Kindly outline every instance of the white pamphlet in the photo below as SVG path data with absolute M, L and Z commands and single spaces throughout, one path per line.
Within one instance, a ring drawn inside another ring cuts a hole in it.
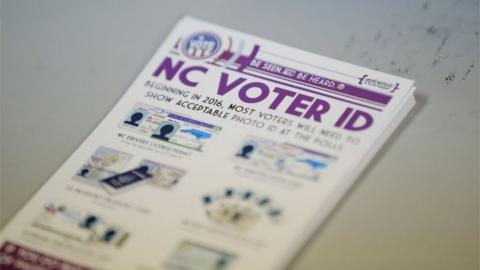
M 305 242 L 321 223 L 414 104 L 413 81 L 313 54 L 192 18 L 186 17 L 179 21 L 167 38 L 123 96 L 100 124 L 7 225 L 0 235 L 0 265 L 2 269 L 31 269 L 236 270 L 254 269 L 265 270 L 284 269 Z

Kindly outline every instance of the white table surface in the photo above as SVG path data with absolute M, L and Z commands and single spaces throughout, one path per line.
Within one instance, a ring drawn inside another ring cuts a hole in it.
M 417 106 L 382 149 L 348 194 L 291 265 L 290 270 L 345 269 L 385 270 L 478 270 L 479 248 L 479 78 L 479 2 L 474 0 L 426 1 L 240 1 L 104 1 L 7 1 L 1 1 L 1 160 L 0 227 L 6 223 L 76 148 L 114 105 L 180 17 L 187 14 L 305 50 L 417 80 Z

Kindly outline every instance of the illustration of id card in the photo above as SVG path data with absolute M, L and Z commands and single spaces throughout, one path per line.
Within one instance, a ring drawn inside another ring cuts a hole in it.
M 123 152 L 102 146 L 100 146 L 83 164 L 78 170 L 73 177 L 74 180 L 97 187 L 99 187 L 98 181 L 105 178 L 110 177 L 122 171 L 125 166 L 131 159 L 133 155 Z
M 283 174 L 313 181 L 319 181 L 323 172 L 326 170 L 329 165 L 335 158 L 329 155 L 287 143 L 276 142 L 266 139 L 250 136 L 240 146 L 235 154 L 236 161 L 259 169 L 279 174 Z
M 225 252 L 213 249 L 197 244 L 185 241 L 179 245 L 170 259 L 167 264 L 167 269 L 170 270 L 226 270 L 231 265 L 235 258 L 236 257 Z
M 221 130 L 221 127 L 197 120 L 156 107 L 149 105 L 139 103 L 131 110 L 119 124 L 119 127 L 125 129 L 138 133 L 153 139 L 199 151 L 204 151 L 205 147 L 210 143 Z
M 150 179 L 151 183 L 158 187 L 169 189 L 176 185 L 185 174 L 186 172 L 185 170 L 174 167 L 156 162 L 148 160 L 143 160 L 139 166 L 148 166 L 148 173 L 152 175 Z

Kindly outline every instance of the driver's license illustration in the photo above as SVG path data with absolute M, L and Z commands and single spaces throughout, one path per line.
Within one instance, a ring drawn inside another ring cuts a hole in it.
M 137 104 L 125 117 L 119 124 L 119 127 L 142 134 L 152 139 L 166 142 L 198 151 L 204 151 L 206 147 L 222 129 L 221 127 L 192 118 L 191 117 L 172 112 L 153 106 L 145 104 Z

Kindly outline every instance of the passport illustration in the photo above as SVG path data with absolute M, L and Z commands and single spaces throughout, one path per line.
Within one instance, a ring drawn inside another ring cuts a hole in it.
M 100 180 L 100 184 L 109 194 L 113 195 L 125 191 L 131 190 L 138 186 L 148 184 L 155 188 L 162 189 L 171 189 L 177 184 L 187 171 L 149 160 L 142 160 L 137 168 Z
M 148 173 L 148 166 L 141 166 L 134 169 L 103 179 L 99 181 L 100 185 L 109 193 L 113 195 L 120 191 L 124 191 L 132 189 L 137 186 L 145 184 L 147 179 L 149 179 L 152 175 Z

